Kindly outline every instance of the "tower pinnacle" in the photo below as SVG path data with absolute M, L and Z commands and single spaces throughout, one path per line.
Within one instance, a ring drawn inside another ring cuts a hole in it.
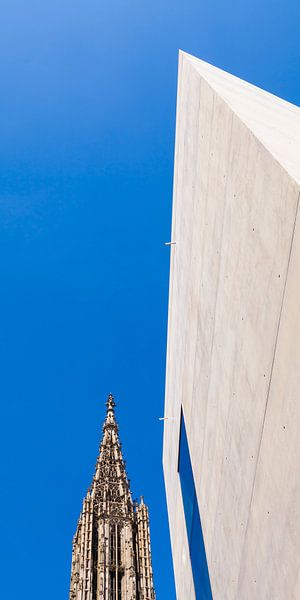
M 113 396 L 110 392 L 106 404 L 107 409 L 103 429 L 103 435 L 96 464 L 95 474 L 85 499 L 73 543 L 70 600 L 155 600 L 155 594 L 153 585 L 152 564 L 150 547 L 149 512 L 142 498 L 140 505 L 133 503 L 118 434 L 118 427 L 115 417 L 115 404 Z
M 110 409 L 111 410 L 114 412 L 114 409 L 116 405 L 116 403 L 114 401 L 114 397 L 111 392 L 108 396 L 106 403 L 107 409 L 107 413 Z
M 117 430 L 118 429 L 117 424 L 115 418 L 115 409 L 116 403 L 115 403 L 113 395 L 110 393 L 107 399 L 106 404 L 107 409 L 106 414 L 106 418 L 103 425 L 103 431 L 108 426 L 115 426 Z

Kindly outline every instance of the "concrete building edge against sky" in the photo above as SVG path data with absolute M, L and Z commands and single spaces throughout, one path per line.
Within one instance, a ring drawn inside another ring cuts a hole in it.
M 177 598 L 225 600 L 274 598 L 281 600 L 299 598 L 300 537 L 298 511 L 300 503 L 298 425 L 300 421 L 298 395 L 300 365 L 300 320 L 299 305 L 300 237 L 299 206 L 300 184 L 300 111 L 298 107 L 181 51 L 179 61 L 172 229 L 170 280 L 165 405 L 163 460 Z M 191 530 L 194 512 L 198 523 L 198 556 Z

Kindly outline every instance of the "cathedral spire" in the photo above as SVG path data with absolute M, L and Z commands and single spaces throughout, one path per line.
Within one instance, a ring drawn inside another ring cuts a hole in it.
M 107 410 L 107 412 L 110 411 L 114 412 L 114 407 L 115 409 L 116 403 L 114 402 L 114 398 L 112 394 L 113 393 L 109 393 L 108 398 L 106 402 Z
M 107 426 L 115 426 L 117 429 L 117 425 L 115 417 L 115 408 L 116 404 L 113 397 L 112 393 L 110 393 L 105 404 L 106 404 L 107 409 L 106 414 L 106 418 L 103 425 L 103 432 L 105 428 Z
M 99 505 L 99 510 L 101 514 L 114 514 L 125 515 L 133 512 L 133 506 L 129 483 L 127 476 L 118 433 L 118 427 L 115 416 L 115 402 L 112 394 L 110 392 L 106 404 L 107 409 L 106 416 L 103 426 L 103 435 L 99 451 L 94 478 L 93 477 L 92 492 L 93 496 Z
M 72 566 L 70 600 L 156 600 L 153 583 L 148 510 L 142 498 L 140 505 L 133 503 L 118 434 L 118 427 L 115 416 L 115 400 L 110 392 L 106 404 L 107 409 L 103 427 L 103 434 L 92 484 L 84 500 L 82 509 L 73 543 Z

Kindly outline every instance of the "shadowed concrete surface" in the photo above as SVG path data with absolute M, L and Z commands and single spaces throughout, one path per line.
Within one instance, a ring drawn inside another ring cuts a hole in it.
M 177 594 L 178 600 L 195 599 L 179 477 L 177 472 L 181 405 L 184 414 L 214 600 L 297 600 L 300 596 L 299 556 L 300 538 L 300 448 L 299 435 L 300 413 L 299 393 L 300 383 L 300 234 L 299 211 L 300 176 L 300 112 L 299 108 L 191 56 L 180 52 L 179 66 L 172 234 L 171 259 L 165 416 L 172 417 L 165 421 L 163 458 Z

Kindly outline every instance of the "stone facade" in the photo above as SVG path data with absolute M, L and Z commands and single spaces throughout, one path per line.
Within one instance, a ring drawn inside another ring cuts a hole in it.
M 94 478 L 85 498 L 73 542 L 70 600 L 155 600 L 153 582 L 148 509 L 142 498 L 139 505 L 133 502 L 118 435 L 118 427 L 115 417 L 115 401 L 110 393 L 107 402 L 107 412 L 103 427 L 103 437 L 100 447 Z

